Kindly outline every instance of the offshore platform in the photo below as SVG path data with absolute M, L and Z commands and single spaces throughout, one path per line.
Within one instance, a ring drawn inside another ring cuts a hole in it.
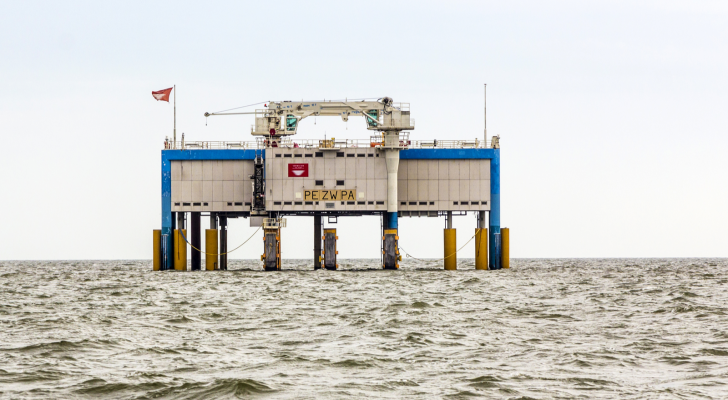
M 263 228 L 262 268 L 268 271 L 281 270 L 281 230 L 286 224 L 285 216 L 313 216 L 313 268 L 338 269 L 336 229 L 323 229 L 323 217 L 335 222 L 338 217 L 372 215 L 381 216 L 381 264 L 384 269 L 397 269 L 401 260 L 398 229 L 401 217 L 445 217 L 443 269 L 455 271 L 457 263 L 456 231 L 452 227 L 452 216 L 477 213 L 475 232 L 475 267 L 482 270 L 509 268 L 509 231 L 500 227 L 500 149 L 498 136 L 481 140 L 410 140 L 409 133 L 415 128 L 408 103 L 396 103 L 390 98 L 384 97 L 374 101 L 284 101 L 267 103 L 265 108 L 249 112 L 204 113 L 206 117 L 216 115 L 251 114 L 256 117 L 250 133 L 257 140 L 234 142 L 190 142 L 166 141 L 162 154 L 162 228 L 154 231 L 153 270 L 188 270 L 187 251 L 191 246 L 191 270 L 202 270 L 201 215 L 209 216 L 209 228 L 205 232 L 205 270 L 226 270 L 228 262 L 227 223 L 229 218 L 248 218 L 251 226 Z M 366 140 L 345 139 L 293 140 L 301 120 L 311 116 L 339 116 L 345 122 L 351 117 L 362 117 L 372 135 Z

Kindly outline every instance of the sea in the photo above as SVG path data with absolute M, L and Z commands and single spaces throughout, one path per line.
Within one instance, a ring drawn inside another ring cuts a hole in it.
M 404 260 L 397 271 L 382 271 L 379 260 L 339 260 L 340 271 L 313 270 L 311 260 L 285 260 L 281 272 L 263 272 L 258 260 L 231 260 L 228 271 L 152 272 L 151 260 L 79 261 L 0 261 L 0 399 L 331 399 L 354 398 L 415 399 L 728 399 L 728 259 L 512 259 L 510 269 L 476 272 L 473 260 L 460 259 L 457 271 L 443 271 L 441 261 Z

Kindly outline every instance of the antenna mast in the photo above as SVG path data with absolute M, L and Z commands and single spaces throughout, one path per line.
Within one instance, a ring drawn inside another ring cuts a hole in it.
M 486 101 L 487 103 L 487 98 L 486 94 L 487 84 L 484 84 L 484 140 L 487 144 L 487 106 Z

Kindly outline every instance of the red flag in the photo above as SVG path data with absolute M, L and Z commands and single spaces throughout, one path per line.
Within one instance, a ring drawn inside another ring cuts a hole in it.
M 157 91 L 153 91 L 152 94 L 155 99 L 159 101 L 165 101 L 169 102 L 169 98 L 173 88 L 167 88 L 169 89 L 165 89 Z

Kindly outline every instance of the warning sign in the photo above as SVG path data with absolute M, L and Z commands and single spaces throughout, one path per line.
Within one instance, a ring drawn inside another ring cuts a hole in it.
M 288 164 L 288 177 L 309 177 L 308 168 L 309 164 L 297 163 Z

